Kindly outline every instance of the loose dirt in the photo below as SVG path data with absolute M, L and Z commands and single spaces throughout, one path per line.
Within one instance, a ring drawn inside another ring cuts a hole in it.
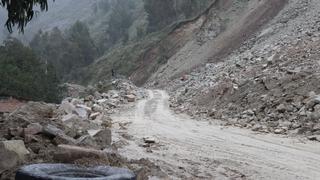
M 130 159 L 148 158 L 162 169 L 172 179 L 265 179 L 284 180 L 291 179 L 316 180 L 320 175 L 319 169 L 320 167 L 320 144 L 312 142 L 303 142 L 302 140 L 286 138 L 281 136 L 257 134 L 247 130 L 232 128 L 225 128 L 202 121 L 198 121 L 182 114 L 174 114 L 169 108 L 168 95 L 163 91 L 157 90 L 151 91 L 150 89 L 148 99 L 142 100 L 137 103 L 136 107 L 122 112 L 113 116 L 114 122 L 123 126 L 116 126 L 113 133 L 116 141 L 121 141 L 123 146 L 119 149 L 120 154 Z M 156 143 L 152 144 L 145 144 L 143 139 L 147 137 L 155 139 Z

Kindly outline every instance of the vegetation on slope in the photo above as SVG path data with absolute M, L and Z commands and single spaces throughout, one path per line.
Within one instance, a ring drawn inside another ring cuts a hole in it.
M 51 63 L 56 69 L 60 79 L 65 81 L 78 78 L 77 72 L 79 68 L 81 68 L 90 65 L 98 55 L 98 51 L 89 33 L 89 29 L 84 23 L 80 22 L 76 22 L 71 28 L 64 33 L 59 30 L 58 28 L 54 28 L 51 32 L 44 32 L 40 31 L 34 38 L 31 42 L 30 45 L 37 55 L 39 55 L 43 61 Z
M 26 47 L 20 42 L 16 39 L 10 39 L 5 41 L 3 46 L 0 46 L 0 96 L 10 96 L 23 99 L 38 101 L 57 102 L 59 99 L 59 95 L 58 86 L 59 82 L 56 76 L 54 68 L 48 64 L 45 64 L 40 61 L 30 48 Z

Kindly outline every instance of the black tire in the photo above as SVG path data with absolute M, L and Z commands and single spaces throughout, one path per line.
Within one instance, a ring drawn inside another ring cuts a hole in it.
M 107 166 L 100 166 L 92 168 L 82 168 L 75 165 L 65 164 L 35 164 L 33 165 L 25 166 L 18 170 L 15 179 L 18 180 L 135 180 L 136 178 L 134 173 L 129 170 L 120 168 L 115 168 Z

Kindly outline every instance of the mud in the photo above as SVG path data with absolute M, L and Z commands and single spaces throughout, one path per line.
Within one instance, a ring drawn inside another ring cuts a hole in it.
M 258 134 L 245 130 L 234 128 L 225 128 L 202 121 L 198 121 L 185 115 L 178 115 L 172 112 L 169 108 L 168 95 L 162 91 L 151 91 L 148 100 L 141 100 L 134 109 L 112 116 L 116 123 L 127 123 L 126 130 L 116 126 L 114 132 L 117 140 L 127 141 L 127 145 L 119 149 L 120 154 L 130 159 L 148 158 L 157 165 L 168 175 L 170 179 L 253 179 L 277 179 L 281 180 L 294 179 L 315 179 L 320 176 L 318 169 L 320 166 L 319 160 L 320 156 L 320 144 L 309 142 L 302 142 L 298 139 L 292 139 L 274 135 L 266 135 Z M 144 146 L 143 138 L 152 137 L 156 139 L 156 144 L 149 146 Z M 127 133 L 132 136 L 131 140 L 124 140 L 120 134 Z

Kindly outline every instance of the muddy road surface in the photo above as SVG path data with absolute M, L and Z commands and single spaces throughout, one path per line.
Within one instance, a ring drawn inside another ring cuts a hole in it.
M 289 138 L 273 135 L 256 134 L 250 131 L 236 128 L 227 128 L 214 125 L 204 121 L 199 121 L 191 118 L 186 115 L 176 114 L 170 110 L 168 101 L 169 97 L 164 91 L 156 90 L 149 90 L 149 98 L 139 101 L 134 108 L 130 108 L 121 112 L 113 117 L 115 124 L 119 124 L 114 131 L 115 140 L 122 143 L 120 150 L 121 154 L 130 159 L 136 159 L 145 158 L 149 159 L 160 167 L 169 177 L 169 179 L 247 179 L 258 180 L 262 179 L 269 180 L 316 180 L 320 179 L 320 143 L 306 141 L 296 138 Z M 144 139 L 146 136 L 157 142 L 153 144 L 145 144 Z

